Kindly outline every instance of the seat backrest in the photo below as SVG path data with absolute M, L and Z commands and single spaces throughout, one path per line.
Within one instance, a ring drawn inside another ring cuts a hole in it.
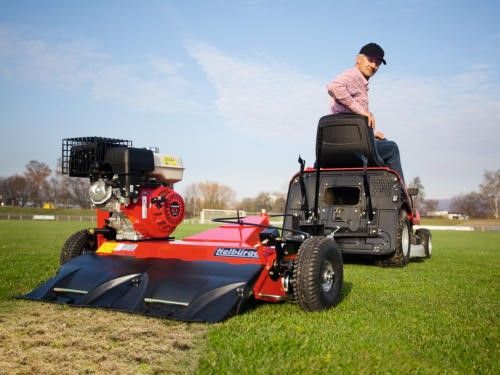
M 384 162 L 378 154 L 376 150 L 373 129 L 368 126 L 366 117 L 361 115 L 346 113 L 323 116 L 319 121 L 316 142 L 316 161 L 322 168 L 363 167 L 363 155 L 367 160 L 367 166 L 384 166 Z

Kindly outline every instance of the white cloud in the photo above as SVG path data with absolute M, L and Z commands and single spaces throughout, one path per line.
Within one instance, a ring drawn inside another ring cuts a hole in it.
M 22 35 L 4 27 L 0 27 L 0 75 L 50 83 L 66 88 L 87 88 L 96 99 L 117 102 L 128 107 L 143 111 L 162 113 L 185 112 L 199 111 L 204 109 L 190 97 L 188 82 L 183 77 L 183 68 L 181 64 L 161 57 L 155 57 L 140 64 L 120 64 L 113 61 L 111 56 L 101 52 L 88 41 L 78 40 L 49 42 L 38 38 Z
M 55 44 L 36 38 L 27 37 L 5 27 L 0 27 L 0 66 L 5 75 L 19 77 L 32 80 L 48 81 L 67 86 L 78 86 L 94 80 L 96 72 L 106 60 L 106 55 L 98 52 L 88 42 L 80 40 L 64 41 Z
M 127 107 L 148 112 L 154 112 L 166 114 L 178 112 L 186 113 L 204 110 L 200 104 L 190 98 L 189 91 L 189 86 L 180 73 L 177 66 L 165 60 L 155 59 L 141 66 L 123 65 L 110 65 L 102 67 L 97 73 L 95 79 L 91 84 L 92 93 L 96 99 L 111 100 L 126 105 Z
M 477 189 L 484 171 L 500 168 L 500 149 L 497 142 L 500 137 L 500 87 L 490 85 L 488 67 L 481 66 L 453 77 L 432 78 L 420 77 L 400 77 L 388 75 L 382 75 L 373 80 L 372 107 L 377 119 L 377 123 L 387 136 L 397 141 L 401 149 L 406 177 L 420 176 L 433 197 L 442 198 Z
M 204 71 L 209 81 L 215 86 L 217 93 L 216 105 L 219 112 L 229 126 L 244 133 L 259 136 L 263 134 L 274 136 L 279 135 L 284 136 L 288 140 L 302 139 L 304 135 L 310 133 L 317 119 L 326 112 L 328 107 L 325 98 L 325 84 L 318 79 L 299 72 L 286 65 L 274 62 L 266 62 L 253 60 L 249 58 L 236 58 L 220 51 L 206 44 L 199 43 L 189 46 L 190 53 L 198 62 Z

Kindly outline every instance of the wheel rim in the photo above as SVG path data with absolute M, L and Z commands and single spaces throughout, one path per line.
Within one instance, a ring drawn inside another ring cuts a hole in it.
M 429 256 L 432 255 L 432 240 L 429 236 L 428 243 L 428 250 Z
M 322 290 L 326 293 L 330 291 L 333 285 L 335 277 L 335 273 L 331 262 L 325 260 L 322 265 L 321 278 L 321 284 Z
M 407 258 L 409 251 L 409 246 L 410 242 L 409 237 L 410 239 L 408 226 L 409 225 L 405 224 L 403 226 L 401 237 L 402 252 L 405 258 L 406 256 Z

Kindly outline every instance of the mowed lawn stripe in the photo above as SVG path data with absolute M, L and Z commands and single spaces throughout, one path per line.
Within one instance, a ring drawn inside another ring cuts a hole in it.
M 12 299 L 13 295 L 25 293 L 55 274 L 59 265 L 59 252 L 64 242 L 69 235 L 89 225 L 90 223 L 68 222 L 0 221 L 0 373 L 40 373 L 57 374 L 61 373 L 118 374 L 192 374 L 197 366 L 199 356 L 204 349 L 207 325 L 201 324 L 190 324 L 92 308 L 75 308 L 67 306 Z M 180 237 L 197 232 L 207 227 L 193 226 L 180 226 L 175 234 Z

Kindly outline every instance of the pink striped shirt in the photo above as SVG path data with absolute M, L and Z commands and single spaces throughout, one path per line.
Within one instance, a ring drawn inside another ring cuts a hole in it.
M 362 113 L 368 112 L 368 81 L 356 67 L 353 67 L 343 72 L 331 82 L 327 86 L 327 90 L 333 93 L 334 97 L 331 97 L 331 110 L 333 114 L 349 112 L 361 114 Z

